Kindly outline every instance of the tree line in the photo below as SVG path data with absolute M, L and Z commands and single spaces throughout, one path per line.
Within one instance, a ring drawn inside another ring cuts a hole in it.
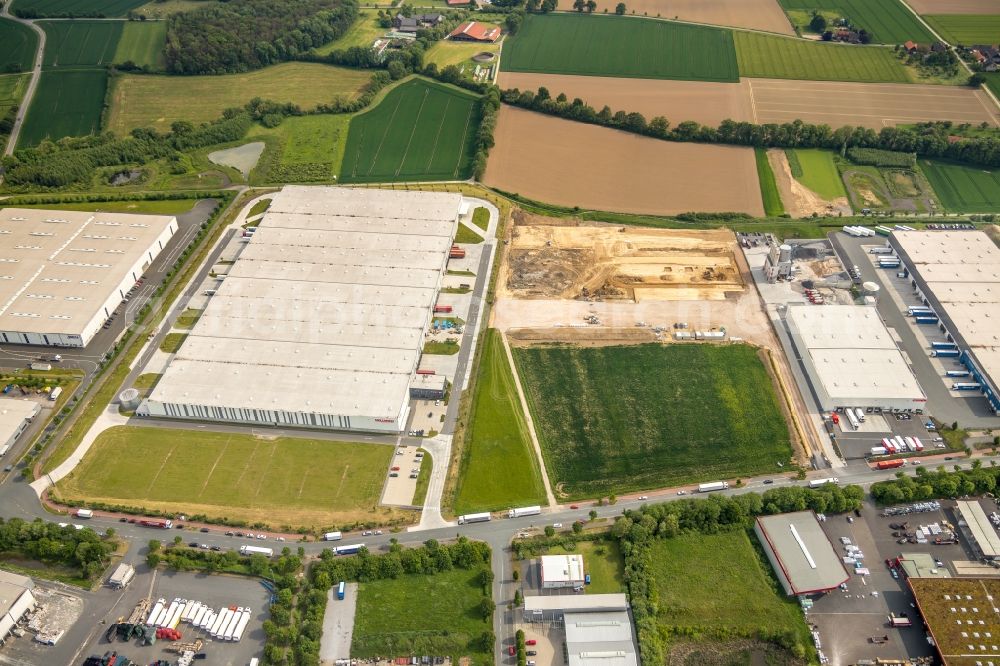
M 13 557 L 37 561 L 44 564 L 72 569 L 85 579 L 95 579 L 110 563 L 110 557 L 117 547 L 111 539 L 104 540 L 91 529 L 76 529 L 71 526 L 61 527 L 57 524 L 36 519 L 30 523 L 19 518 L 0 519 L 0 553 Z
M 972 469 L 963 469 L 956 467 L 950 471 L 942 466 L 933 471 L 923 466 L 917 467 L 915 476 L 909 476 L 899 471 L 895 479 L 874 483 L 870 491 L 873 498 L 881 504 L 888 505 L 943 498 L 953 498 L 971 495 L 981 495 L 995 492 L 1000 475 L 1000 467 L 993 466 L 994 460 L 989 467 L 984 467 L 981 460 L 973 461 Z
M 173 15 L 168 20 L 165 54 L 168 71 L 175 74 L 217 74 L 243 72 L 293 59 L 337 38 L 346 31 L 358 16 L 357 0 L 287 0 L 278 4 L 264 0 L 242 0 L 238 2 L 227 2 Z
M 825 124 L 812 124 L 799 120 L 783 123 L 756 124 L 744 121 L 724 120 L 716 127 L 685 120 L 673 126 L 667 118 L 658 116 L 648 119 L 639 112 L 614 111 L 607 105 L 598 111 L 578 97 L 570 101 L 564 93 L 553 98 L 544 86 L 535 91 L 510 89 L 502 90 L 501 99 L 506 104 L 571 120 L 598 125 L 664 140 L 724 144 L 758 147 L 805 148 L 821 148 L 845 151 L 853 147 L 912 153 L 923 157 L 944 158 L 987 167 L 1000 166 L 1000 141 L 995 134 L 973 137 L 954 137 L 951 132 L 954 123 L 946 121 L 918 123 L 914 128 L 884 127 L 878 130 L 866 127 L 844 126 L 835 129 Z

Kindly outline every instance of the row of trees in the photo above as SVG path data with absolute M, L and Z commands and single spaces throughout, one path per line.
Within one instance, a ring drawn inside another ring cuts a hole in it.
M 729 497 L 716 496 L 644 506 L 637 510 L 627 510 L 612 528 L 612 535 L 620 540 L 625 562 L 625 575 L 643 663 L 663 664 L 666 659 L 665 638 L 658 623 L 659 604 L 656 581 L 649 549 L 656 539 L 672 538 L 683 532 L 715 533 L 726 530 L 749 529 L 755 516 L 810 509 L 820 512 L 841 512 L 861 507 L 863 491 L 859 486 L 828 486 L 817 489 L 798 487 L 775 488 L 762 494 L 750 493 Z M 793 635 L 756 637 L 774 642 L 802 657 L 808 649 Z
M 981 460 L 975 460 L 971 469 L 963 470 L 957 467 L 950 471 L 942 466 L 933 471 L 922 466 L 917 468 L 914 476 L 909 476 L 899 471 L 895 479 L 874 483 L 871 488 L 871 495 L 879 503 L 887 505 L 941 498 L 952 498 L 970 495 L 979 495 L 995 492 L 1000 475 L 1000 467 L 990 466 L 984 467 Z
M 290 0 L 280 3 L 273 3 L 266 0 L 242 0 L 214 5 L 188 12 L 176 13 L 169 18 L 165 53 L 168 71 L 177 74 L 217 74 L 242 72 L 293 59 L 337 38 L 346 31 L 358 16 L 357 0 Z
M 77 530 L 70 526 L 64 527 L 38 519 L 28 522 L 16 517 L 6 520 L 0 518 L 0 553 L 17 558 L 37 561 L 52 566 L 57 566 L 75 570 L 84 579 L 95 579 L 110 563 L 110 558 L 117 547 L 111 538 L 103 539 L 91 529 Z
M 579 98 L 570 101 L 564 93 L 553 98 L 547 88 L 541 86 L 536 92 L 514 88 L 501 91 L 501 100 L 505 103 L 554 116 L 626 131 L 665 140 L 729 144 L 758 147 L 823 148 L 844 151 L 852 147 L 871 148 L 900 152 L 914 153 L 920 156 L 946 158 L 983 166 L 1000 166 L 1000 140 L 993 135 L 955 139 L 951 134 L 952 122 L 925 122 L 913 128 L 885 127 L 879 130 L 863 127 L 844 126 L 835 129 L 825 124 L 812 124 L 797 120 L 786 123 L 758 124 L 725 119 L 717 128 L 686 120 L 674 126 L 662 115 L 648 120 L 639 112 L 614 111 L 605 105 L 599 112 Z

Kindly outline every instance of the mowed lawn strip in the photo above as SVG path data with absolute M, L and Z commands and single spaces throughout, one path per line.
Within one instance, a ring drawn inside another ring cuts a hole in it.
M 512 372 L 507 359 L 499 332 L 489 328 L 484 335 L 478 375 L 475 386 L 469 424 L 466 431 L 464 456 L 457 489 L 454 509 L 458 514 L 546 503 L 540 469 L 535 456 Z
M 856 27 L 867 30 L 873 37 L 874 42 L 886 44 L 899 44 L 909 40 L 919 43 L 929 44 L 935 41 L 934 37 L 915 15 L 898 0 L 778 0 L 785 9 L 799 9 L 811 12 L 815 10 L 824 10 L 837 13 L 849 18 Z
M 480 569 L 455 569 L 431 575 L 405 574 L 395 578 L 359 583 L 356 614 L 350 655 L 363 658 L 389 654 L 450 655 L 455 665 L 461 656 L 471 656 L 475 665 L 492 664 L 491 655 L 472 653 L 468 646 L 492 626 L 483 620 L 479 605 L 483 597 L 483 588 L 479 581 Z
M 53 140 L 68 137 L 89 135 L 99 131 L 108 76 L 105 69 L 84 69 L 76 70 L 60 68 L 43 72 L 27 115 L 19 140 L 19 146 L 34 146 L 47 138 Z
M 972 167 L 940 161 L 920 160 L 919 166 L 927 178 L 942 204 L 950 212 L 981 213 L 1000 213 L 1000 169 L 989 170 L 978 167 Z
M 803 642 L 808 641 L 808 631 L 801 612 L 794 602 L 785 598 L 757 553 L 746 532 L 734 531 L 711 535 L 688 533 L 672 538 L 654 540 L 651 545 L 650 570 L 659 594 L 659 612 L 657 620 L 662 627 L 725 631 L 732 630 L 745 635 L 760 631 L 772 636 L 791 631 Z
M 195 507 L 218 516 L 279 513 L 285 517 L 299 510 L 312 513 L 367 512 L 376 507 L 393 450 L 391 446 L 295 438 L 258 439 L 249 435 L 121 426 L 103 432 L 75 471 L 60 483 L 59 491 L 64 497 L 82 499 L 86 498 L 125 505 Z
M 606 541 L 583 541 L 576 543 L 574 549 L 570 550 L 560 546 L 551 548 L 544 554 L 551 555 L 578 554 L 583 555 L 585 574 L 591 575 L 591 583 L 584 588 L 584 593 L 595 594 L 612 594 L 625 592 L 624 579 L 624 559 L 617 541 L 610 539 Z
M 679 79 L 733 82 L 738 81 L 739 75 L 731 32 L 722 29 L 631 17 L 585 15 L 561 13 L 546 15 L 528 15 L 517 35 L 506 40 L 500 65 L 503 71 L 660 79 Z
M 77 20 L 73 21 L 41 21 L 37 24 L 46 32 L 46 45 L 43 65 L 47 68 L 58 67 L 72 67 L 77 68 L 85 66 L 105 67 L 112 64 L 122 33 L 124 22 L 120 21 Z
M 284 63 L 249 73 L 213 76 L 158 76 L 126 74 L 116 77 L 113 86 L 107 128 L 118 134 L 126 134 L 136 127 L 152 127 L 160 131 L 167 131 L 174 120 L 185 120 L 195 123 L 208 122 L 219 118 L 226 108 L 244 105 L 256 96 L 278 102 L 292 102 L 307 110 L 340 97 L 355 98 L 372 77 L 370 72 L 337 67 L 316 63 Z
M 114 57 L 114 63 L 119 64 L 131 62 L 141 67 L 145 67 L 154 70 L 161 70 L 165 68 L 165 62 L 164 49 L 166 37 L 166 21 L 130 21 L 125 24 Z
M 37 35 L 30 27 L 6 18 L 0 18 L 0 42 L 3 46 L 0 50 L 0 71 L 5 72 L 31 71 L 37 46 Z
M 831 151 L 816 149 L 795 149 L 794 152 L 803 174 L 794 176 L 798 181 L 827 200 L 831 200 L 846 196 L 845 187 L 833 159 L 833 155 Z
M 889 48 L 871 46 L 863 47 L 825 43 L 740 31 L 733 33 L 740 75 L 744 77 L 775 78 L 811 80 L 908 83 L 910 79 L 904 66 Z
M 120 17 L 125 15 L 128 11 L 144 5 L 149 0 L 13 0 L 13 10 L 29 10 L 39 17 L 52 17 L 56 18 L 73 17 Z
M 585 348 L 565 346 L 523 347 L 512 350 L 525 389 L 551 481 L 568 500 L 756 474 L 777 469 L 776 463 L 787 463 L 791 456 L 789 435 L 770 379 L 755 348 L 745 345 L 644 345 Z
M 1000 14 L 994 15 L 965 15 L 932 15 L 923 17 L 941 36 L 951 44 L 959 45 L 995 44 L 1000 43 Z
M 351 118 L 341 173 L 341 182 L 382 182 L 424 180 L 454 180 L 467 178 L 470 174 L 472 145 L 479 121 L 479 97 L 461 90 L 416 77 L 394 88 L 374 107 Z

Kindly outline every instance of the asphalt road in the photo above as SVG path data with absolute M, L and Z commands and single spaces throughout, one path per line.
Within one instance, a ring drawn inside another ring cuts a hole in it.
M 29 26 L 38 36 L 38 47 L 35 57 L 31 78 L 27 89 L 18 109 L 4 152 L 5 156 L 12 155 L 17 144 L 24 120 L 34 96 L 40 79 L 46 41 L 46 34 L 39 26 L 32 21 L 19 18 L 9 13 L 10 2 L 5 2 L 0 10 L 0 15 L 10 20 Z M 2 173 L 0 173 L 0 182 L 2 182 Z

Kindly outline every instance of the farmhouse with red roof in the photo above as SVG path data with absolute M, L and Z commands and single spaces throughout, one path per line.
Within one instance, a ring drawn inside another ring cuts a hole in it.
M 492 43 L 497 41 L 502 33 L 499 27 L 473 21 L 461 23 L 454 31 L 450 33 L 448 37 L 453 40 L 483 42 L 487 42 Z

